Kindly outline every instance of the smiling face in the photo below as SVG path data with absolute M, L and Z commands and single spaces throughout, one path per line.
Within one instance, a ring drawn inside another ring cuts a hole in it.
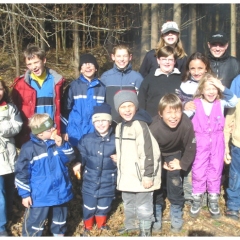
M 124 102 L 124 103 L 120 105 L 119 109 L 119 113 L 122 118 L 126 121 L 131 121 L 136 112 L 136 110 L 137 110 L 135 105 L 131 102 Z
M 127 65 L 128 65 L 132 58 L 132 54 L 129 54 L 127 50 L 128 49 L 116 49 L 116 52 L 115 53 L 111 55 L 112 59 L 115 63 L 119 69 L 125 69 Z
M 162 36 L 164 40 L 166 45 L 170 46 L 175 47 L 175 46 L 177 43 L 179 35 L 179 33 L 172 31 L 170 31 L 166 33 L 162 35 Z
M 34 54 L 33 58 L 30 59 L 26 58 L 25 61 L 27 68 L 33 73 L 37 76 L 39 77 L 45 72 L 45 68 L 46 58 L 45 58 L 42 60 L 35 55 Z
M 215 42 L 217 43 L 211 43 L 211 45 L 208 41 L 208 46 L 210 50 L 210 51 L 215 58 L 219 58 L 224 54 L 228 47 L 228 43 L 224 44 L 220 43 Z
M 111 125 L 109 121 L 107 120 L 98 120 L 93 123 L 93 124 L 95 128 L 99 133 L 101 136 L 105 136 L 108 132 L 110 125 Z
M 206 101 L 210 103 L 214 102 L 215 100 L 218 96 L 218 89 L 212 84 L 208 81 L 207 80 L 204 84 L 204 87 L 202 92 L 203 98 Z
M 166 74 L 168 74 L 172 72 L 174 68 L 175 62 L 176 62 L 174 58 L 174 55 L 172 54 L 167 57 L 163 57 L 157 58 L 157 61 L 159 65 L 162 72 Z
M 162 117 L 163 120 L 166 124 L 167 125 L 171 128 L 176 128 L 181 120 L 182 114 L 182 110 L 179 108 L 171 108 L 170 106 L 166 106 L 166 107 L 163 111 L 161 116 L 160 111 L 159 113 L 160 117 Z
M 199 59 L 195 59 L 191 61 L 190 60 L 189 67 L 189 71 L 192 77 L 197 81 L 201 80 L 201 79 L 205 74 L 207 71 L 206 66 L 203 61 L 202 61 Z
M 95 76 L 95 74 L 97 70 L 94 64 L 90 63 L 83 63 L 80 70 L 81 74 L 89 81 L 91 81 Z

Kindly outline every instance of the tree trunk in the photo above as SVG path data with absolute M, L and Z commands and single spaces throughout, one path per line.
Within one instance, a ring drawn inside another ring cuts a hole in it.
M 19 76 L 20 74 L 20 67 L 19 54 L 18 41 L 17 28 L 16 17 L 13 13 L 12 18 L 12 25 L 13 39 L 14 49 L 13 47 L 14 51 L 16 67 L 16 76 Z M 12 12 L 15 13 L 16 4 L 12 4 Z
M 175 3 L 173 6 L 173 21 L 175 21 L 178 25 L 180 29 L 181 26 L 181 4 L 179 4 Z
M 231 45 L 230 43 L 231 49 L 231 56 L 237 57 L 236 56 L 236 18 L 237 20 L 236 11 L 236 4 L 231 4 L 231 35 L 230 33 L 231 39 Z
M 159 20 L 158 15 L 158 5 L 160 4 L 151 4 L 151 49 L 156 48 L 157 43 L 159 39 L 158 35 L 159 31 L 158 24 Z
M 150 50 L 149 33 L 149 13 L 148 4 L 142 4 L 142 24 L 141 41 L 141 50 L 140 63 L 142 62 L 144 57 L 146 54 L 146 52 Z
M 188 42 L 192 43 L 190 45 L 190 53 L 192 53 L 196 52 L 197 48 L 197 41 L 196 36 L 197 32 L 196 27 L 196 5 L 194 4 L 190 4 L 190 9 L 191 19 L 192 23 L 190 28 L 191 30 L 191 34 L 189 34 L 190 38 L 189 40 L 191 40 Z
M 82 42 L 82 50 L 84 51 L 86 47 L 86 28 L 87 27 L 83 26 Z M 83 4 L 82 8 L 83 14 L 82 13 L 83 18 L 83 22 L 86 22 L 86 4 Z
M 75 73 L 75 74 L 76 79 L 79 75 L 79 71 L 78 69 L 79 63 L 79 25 L 75 23 L 73 25 L 73 55 L 74 59 Z M 73 4 L 73 18 L 76 22 L 77 20 L 77 8 L 78 8 L 77 4 Z

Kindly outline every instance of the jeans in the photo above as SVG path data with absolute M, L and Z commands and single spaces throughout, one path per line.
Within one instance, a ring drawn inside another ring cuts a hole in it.
M 189 200 L 193 200 L 192 195 L 192 175 L 191 166 L 187 171 L 183 171 L 183 188 L 185 201 Z
M 14 191 L 15 187 L 14 182 L 14 173 L 10 173 L 12 174 L 1 175 L 0 178 L 0 232 L 4 231 L 6 230 L 5 226 L 8 220 L 11 216 L 12 211 L 13 199 Z
M 227 208 L 231 210 L 238 211 L 240 210 L 240 165 L 240 148 L 237 147 L 233 145 L 231 145 L 231 154 L 232 160 L 230 165 L 229 174 L 229 181 L 227 191 L 226 189 L 227 195 Z

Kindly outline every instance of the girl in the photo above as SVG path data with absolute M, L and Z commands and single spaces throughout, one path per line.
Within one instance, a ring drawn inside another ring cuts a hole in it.
M 147 53 L 144 58 L 139 71 L 142 75 L 144 77 L 153 70 L 156 70 L 159 66 L 156 57 L 156 52 L 160 49 L 165 46 L 169 46 L 173 47 L 177 54 L 177 59 L 174 67 L 180 69 L 178 70 L 182 73 L 183 70 L 185 66 L 187 58 L 187 54 L 184 50 L 180 37 L 180 31 L 178 26 L 176 22 L 170 21 L 168 21 L 162 25 L 161 32 L 160 40 L 159 41 L 156 49 L 153 49 L 148 52 Z
M 195 133 L 197 145 L 197 150 L 194 162 L 192 168 L 193 205 L 191 206 L 190 213 L 190 217 L 197 217 L 200 211 L 203 194 L 207 191 L 208 193 L 208 204 L 209 210 L 213 218 L 217 218 L 220 216 L 220 212 L 218 204 L 218 198 L 220 193 L 221 179 L 224 160 L 224 136 L 223 132 L 225 119 L 224 116 L 224 108 L 230 108 L 235 107 L 238 101 L 237 97 L 217 79 L 211 74 L 206 74 L 200 82 L 194 98 L 194 102 L 196 106 L 196 111 L 184 111 L 188 116 L 192 117 L 192 121 Z
M 6 229 L 6 224 L 11 216 L 13 197 L 15 187 L 14 182 L 14 164 L 17 158 L 17 153 L 15 145 L 14 136 L 20 132 L 22 125 L 22 120 L 20 116 L 20 113 L 17 108 L 14 104 L 10 103 L 9 92 L 8 88 L 3 80 L 0 80 L 0 236 L 8 236 Z

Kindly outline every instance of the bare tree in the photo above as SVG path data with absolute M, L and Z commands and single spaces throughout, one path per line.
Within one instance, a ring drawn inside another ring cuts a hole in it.
M 236 57 L 236 24 L 237 26 L 236 21 L 237 17 L 236 16 L 236 4 L 231 4 L 231 35 L 230 33 L 231 39 L 231 55 L 235 57 Z
M 196 36 L 197 32 L 196 23 L 197 25 L 196 18 L 197 18 L 196 15 L 196 5 L 194 4 L 190 4 L 190 9 L 191 19 L 192 23 L 191 26 L 190 30 L 191 28 L 190 41 L 191 42 L 190 49 L 190 53 L 194 53 L 197 49 L 197 41 Z
M 158 5 L 160 4 L 151 4 L 151 49 L 156 48 L 157 43 L 159 39 L 158 32 L 159 34 L 158 25 L 158 21 L 159 23 L 158 16 Z
M 179 4 L 175 3 L 173 6 L 173 21 L 175 21 L 178 25 L 180 28 L 181 24 L 181 4 Z

